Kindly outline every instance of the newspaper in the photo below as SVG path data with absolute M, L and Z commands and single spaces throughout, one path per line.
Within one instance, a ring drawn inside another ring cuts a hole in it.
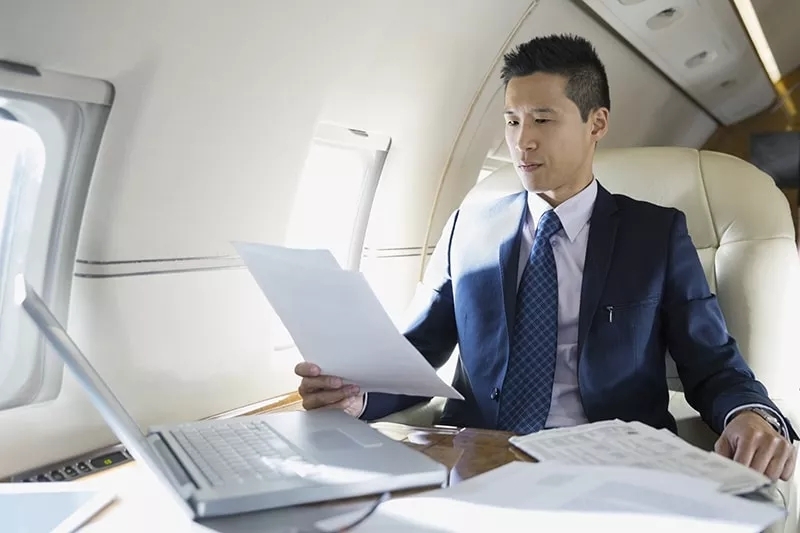
M 713 452 L 706 451 L 692 445 L 665 429 L 658 430 L 639 422 L 625 422 L 618 420 L 611 420 L 565 428 L 558 428 L 510 438 L 509 442 L 540 462 L 553 461 L 574 465 L 618 465 L 654 469 L 700 477 L 717 482 L 722 492 L 734 494 L 745 494 L 771 484 L 770 479 L 748 467 Z

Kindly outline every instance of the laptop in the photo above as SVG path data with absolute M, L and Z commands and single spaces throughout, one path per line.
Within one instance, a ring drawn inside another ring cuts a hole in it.
M 423 487 L 446 486 L 448 477 L 448 468 L 420 452 L 381 434 L 366 423 L 339 410 L 325 409 L 276 413 L 219 420 L 196 421 L 155 427 L 144 434 L 32 287 L 21 276 L 16 279 L 15 294 L 19 302 L 73 373 L 111 429 L 136 460 L 151 470 L 192 518 L 214 517 Z

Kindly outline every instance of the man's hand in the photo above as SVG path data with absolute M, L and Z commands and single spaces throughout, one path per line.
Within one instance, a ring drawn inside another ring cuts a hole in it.
M 719 439 L 715 442 L 715 451 L 720 454 L 764 474 L 774 481 L 780 479 L 789 480 L 794 472 L 796 457 L 796 450 L 788 440 L 780 435 L 765 419 L 753 412 L 743 411 L 730 420 Z
M 334 376 L 322 375 L 319 367 L 311 363 L 303 362 L 295 366 L 295 374 L 303 378 L 297 390 L 303 400 L 303 409 L 310 410 L 324 407 L 340 409 L 353 416 L 358 416 L 363 408 L 364 396 L 360 392 L 357 386 L 353 385 L 343 386 L 342 379 Z

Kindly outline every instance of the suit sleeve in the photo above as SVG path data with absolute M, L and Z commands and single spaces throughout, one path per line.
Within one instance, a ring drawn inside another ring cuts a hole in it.
M 458 216 L 457 210 L 449 218 L 427 266 L 423 280 L 418 286 L 409 308 L 404 336 L 425 358 L 434 367 L 438 369 L 445 364 L 453 352 L 457 343 L 457 330 L 455 320 L 453 295 L 449 261 L 452 238 Z M 383 393 L 369 393 L 365 399 L 366 404 L 359 418 L 366 420 L 374 420 L 431 399 L 428 397 L 398 395 Z
M 779 413 L 777 406 L 769 399 L 767 389 L 758 381 L 742 356 L 734 339 L 730 336 L 716 297 L 711 292 L 695 248 L 688 233 L 685 215 L 676 210 L 671 229 L 669 254 L 666 274 L 664 298 L 664 317 L 669 350 L 676 363 L 688 403 L 699 412 L 705 422 L 718 434 L 723 431 L 727 416 L 738 407 L 750 404 L 764 405 Z M 786 421 L 792 439 L 797 437 Z

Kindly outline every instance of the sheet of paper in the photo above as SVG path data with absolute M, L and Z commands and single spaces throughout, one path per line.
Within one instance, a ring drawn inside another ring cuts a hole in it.
M 0 530 L 6 533 L 71 533 L 77 530 L 100 511 L 115 500 L 114 492 L 93 490 L 73 483 L 42 482 L 44 483 L 0 483 Z
M 297 250 L 274 246 L 249 243 L 233 243 L 236 249 L 268 300 L 293 338 L 303 358 L 318 365 L 324 374 L 339 376 L 347 383 L 357 384 L 363 392 L 377 392 L 462 399 L 462 395 L 438 377 L 435 370 L 424 358 L 399 332 L 385 311 L 362 274 L 341 269 L 328 250 Z
M 625 422 L 614 420 L 563 428 L 559 428 L 510 438 L 509 442 L 539 461 L 556 461 L 576 465 L 625 465 L 674 472 L 711 479 L 719 483 L 721 491 L 736 494 L 751 492 L 770 483 L 769 478 L 751 469 L 717 454 L 692 446 L 672 433 L 655 429 L 639 422 Z
M 753 502 L 718 492 L 716 483 L 683 475 L 628 467 L 600 466 L 574 466 L 557 463 L 533 463 L 513 462 L 451 487 L 386 502 L 355 531 L 360 532 L 418 532 L 493 531 L 501 523 L 504 531 L 640 531 L 723 532 L 759 532 L 785 517 L 785 511 L 773 505 Z M 357 513 L 317 523 L 321 529 L 331 531 L 353 519 Z

